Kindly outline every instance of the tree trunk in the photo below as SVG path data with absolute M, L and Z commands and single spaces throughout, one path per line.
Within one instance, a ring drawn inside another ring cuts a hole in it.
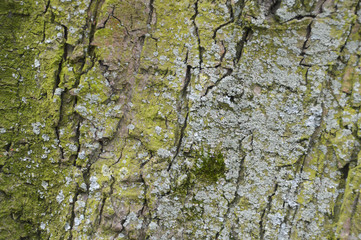
M 136 0 L 0 0 L 0 239 L 361 239 L 361 116 L 359 112 L 361 104 L 361 3 L 354 0 Z

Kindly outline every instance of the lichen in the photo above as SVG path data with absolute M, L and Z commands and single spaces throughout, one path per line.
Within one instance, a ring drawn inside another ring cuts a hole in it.
M 361 102 L 360 63 L 360 5 L 354 1 L 285 1 L 189 0 L 175 1 L 153 0 L 88 0 L 24 1 L 6 0 L 0 6 L 0 18 L 2 25 L 0 32 L 0 193 L 1 239 L 116 239 L 316 239 L 357 238 L 361 232 L 360 225 L 360 124 L 359 107 Z

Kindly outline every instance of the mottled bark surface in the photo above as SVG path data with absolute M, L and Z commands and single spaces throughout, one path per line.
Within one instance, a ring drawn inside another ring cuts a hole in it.
M 361 239 L 361 115 L 359 111 L 361 104 L 361 2 L 354 0 L 179 0 L 0 0 L 0 239 Z

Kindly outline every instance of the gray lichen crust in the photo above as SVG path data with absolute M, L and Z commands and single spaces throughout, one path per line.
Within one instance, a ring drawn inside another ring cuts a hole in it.
M 361 96 L 361 1 L 335 0 L 114 0 L 1 0 L 0 8 L 0 239 L 361 239 Z

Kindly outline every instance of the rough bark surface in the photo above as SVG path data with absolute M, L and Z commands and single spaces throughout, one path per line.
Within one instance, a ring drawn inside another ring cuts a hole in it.
M 359 111 L 361 104 L 361 2 L 354 0 L 107 0 L 0 0 L 0 239 L 361 239 L 361 115 Z

